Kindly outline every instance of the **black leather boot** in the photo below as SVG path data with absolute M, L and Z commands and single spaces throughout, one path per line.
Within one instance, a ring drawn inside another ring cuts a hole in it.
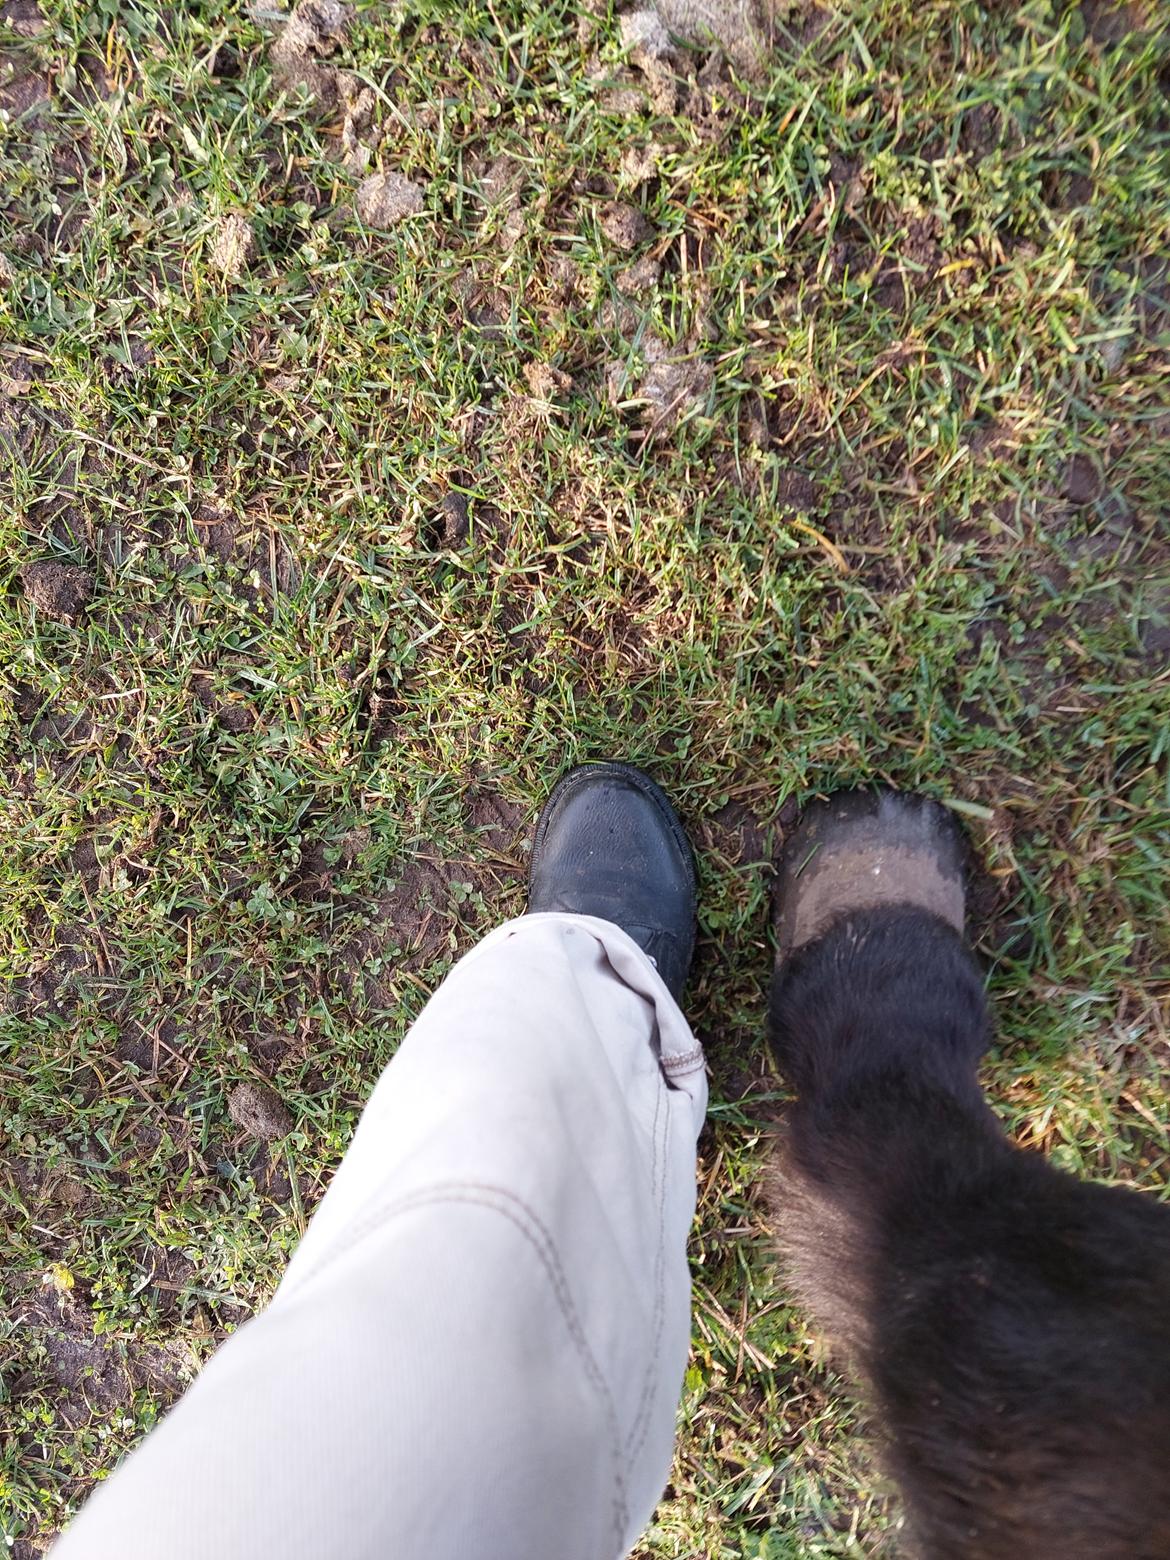
M 537 825 L 529 875 L 528 912 L 560 911 L 596 916 L 618 925 L 647 952 L 676 1000 L 682 997 L 694 947 L 696 894 L 693 856 L 686 834 L 663 791 L 641 771 L 627 763 L 611 762 L 580 766 L 564 776 L 551 793 Z

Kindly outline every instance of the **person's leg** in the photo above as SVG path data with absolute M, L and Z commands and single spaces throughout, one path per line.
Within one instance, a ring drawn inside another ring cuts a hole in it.
M 1009 1143 L 980 1093 L 975 1069 L 991 1033 L 980 973 L 963 939 L 962 846 L 943 808 L 889 794 L 882 798 L 847 796 L 810 811 L 782 865 L 778 887 L 779 953 L 772 1017 L 776 1057 L 798 1094 L 781 1139 L 775 1197 L 781 1244 L 792 1284 L 862 1387 L 889 1470 L 903 1496 L 915 1552 L 931 1560 L 1129 1560 L 1170 1556 L 1170 1211 L 1133 1192 L 1078 1182 Z
M 689 1281 L 684 1247 L 694 1206 L 694 1149 L 706 1099 L 703 1059 L 675 1002 L 691 955 L 693 879 L 688 846 L 659 792 L 619 766 L 597 766 L 563 784 L 545 812 L 529 903 L 561 905 L 501 927 L 459 964 L 419 1018 L 373 1093 L 353 1142 L 270 1307 L 222 1347 L 187 1395 L 90 1503 L 53 1551 L 54 1560 L 283 1560 L 401 1556 L 430 1560 L 618 1560 L 649 1518 L 669 1472 L 676 1407 L 689 1339 Z

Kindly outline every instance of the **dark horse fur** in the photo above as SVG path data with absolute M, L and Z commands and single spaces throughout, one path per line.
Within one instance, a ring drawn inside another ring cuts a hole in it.
M 861 1390 L 890 1476 L 901 1491 L 913 1553 L 927 1560 L 1166 1560 L 1170 1555 L 1170 1209 L 1141 1193 L 1078 1181 L 1009 1142 L 983 1098 L 975 1073 L 991 1032 L 980 972 L 960 937 L 944 922 L 908 906 L 848 915 L 779 970 L 772 998 L 772 1037 L 779 1063 L 799 1095 L 780 1135 L 775 1201 L 789 1281 Z

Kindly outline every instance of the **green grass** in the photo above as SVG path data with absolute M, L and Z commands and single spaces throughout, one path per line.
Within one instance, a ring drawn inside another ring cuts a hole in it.
M 819 790 L 880 778 L 944 797 L 962 809 L 989 867 L 977 907 L 1002 1035 L 985 1078 L 1010 1130 L 1075 1171 L 1166 1193 L 1168 758 L 1170 207 L 1170 39 L 1154 8 L 862 0 L 809 13 L 793 6 L 765 72 L 750 82 L 683 57 L 676 101 L 617 113 L 625 65 L 615 15 L 555 3 L 365 5 L 334 60 L 369 85 L 382 141 L 371 162 L 425 185 L 425 211 L 386 232 L 362 226 L 339 142 L 341 118 L 274 84 L 267 57 L 277 18 L 226 0 L 164 6 L 42 0 L 43 26 L 2 27 L 0 288 L 0 741 L 5 767 L 0 876 L 0 1193 L 3 1197 L 0 1522 L 18 1560 L 33 1555 L 222 1336 L 268 1297 L 396 1041 L 459 949 L 521 903 L 524 827 L 567 764 L 614 753 L 646 765 L 675 795 L 701 849 L 702 935 L 690 1013 L 711 1054 L 713 1097 L 694 1240 L 695 1332 L 672 1485 L 639 1554 L 772 1560 L 894 1552 L 897 1514 L 867 1459 L 854 1408 L 774 1278 L 761 1177 L 781 1091 L 763 1052 L 769 858 L 796 805 Z M 21 586 L 28 564 L 79 563 L 95 577 L 93 602 L 73 623 L 53 621 Z M 235 1084 L 269 1077 L 294 1128 L 268 1146 L 244 1137 L 226 1111 Z M 631 394 L 664 349 L 696 392 L 658 423 Z M 215 238 L 231 212 L 251 224 L 255 251 L 235 280 L 216 269 Z M 601 224 L 614 195 L 640 206 L 654 231 L 631 256 Z M 643 251 L 663 262 L 658 285 L 627 301 L 617 277 Z M 419 929 L 401 873 L 421 855 L 435 914 Z M 444 546 L 443 501 L 465 499 L 470 537 Z M 623 186 L 623 155 L 653 143 L 655 176 Z M 505 156 L 515 206 L 486 175 Z

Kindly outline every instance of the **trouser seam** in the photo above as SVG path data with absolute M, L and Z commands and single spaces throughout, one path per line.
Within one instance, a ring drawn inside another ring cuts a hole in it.
M 661 1248 L 661 1219 L 660 1215 L 653 1281 L 654 1305 L 651 1323 L 651 1345 L 640 1391 L 637 1408 L 626 1438 L 627 1455 L 632 1456 L 632 1448 L 640 1426 L 648 1395 L 651 1390 L 655 1362 L 661 1300 L 661 1272 L 659 1259 Z M 655 1109 L 651 1129 L 651 1200 L 656 1209 L 661 1207 L 659 1188 L 664 1184 L 662 1176 L 663 1161 L 660 1156 L 660 1127 L 664 1090 L 660 1085 L 655 1091 Z
M 628 1522 L 628 1502 L 622 1464 L 621 1428 L 612 1394 L 592 1351 L 577 1312 L 558 1247 L 541 1219 L 522 1197 L 502 1187 L 470 1181 L 458 1181 L 419 1188 L 353 1224 L 343 1245 L 320 1259 L 298 1283 L 301 1289 L 316 1273 L 392 1217 L 435 1203 L 464 1203 L 494 1211 L 512 1223 L 529 1242 L 545 1270 L 556 1303 L 585 1374 L 600 1399 L 609 1430 L 614 1492 L 614 1533 L 620 1550 Z M 502 1207 L 490 1198 L 513 1204 L 515 1208 Z M 273 1305 L 281 1300 L 279 1291 Z
M 658 1091 L 655 1125 L 655 1154 L 653 1163 L 658 1176 L 652 1187 L 657 1213 L 657 1234 L 654 1277 L 655 1298 L 650 1352 L 637 1413 L 627 1441 L 627 1455 L 631 1462 L 638 1456 L 646 1439 L 658 1378 L 658 1365 L 665 1314 L 665 1195 L 672 1117 L 664 1085 Z M 660 1153 L 658 1146 L 657 1127 L 660 1112 L 663 1120 Z M 665 1100 L 669 1108 L 661 1111 Z

